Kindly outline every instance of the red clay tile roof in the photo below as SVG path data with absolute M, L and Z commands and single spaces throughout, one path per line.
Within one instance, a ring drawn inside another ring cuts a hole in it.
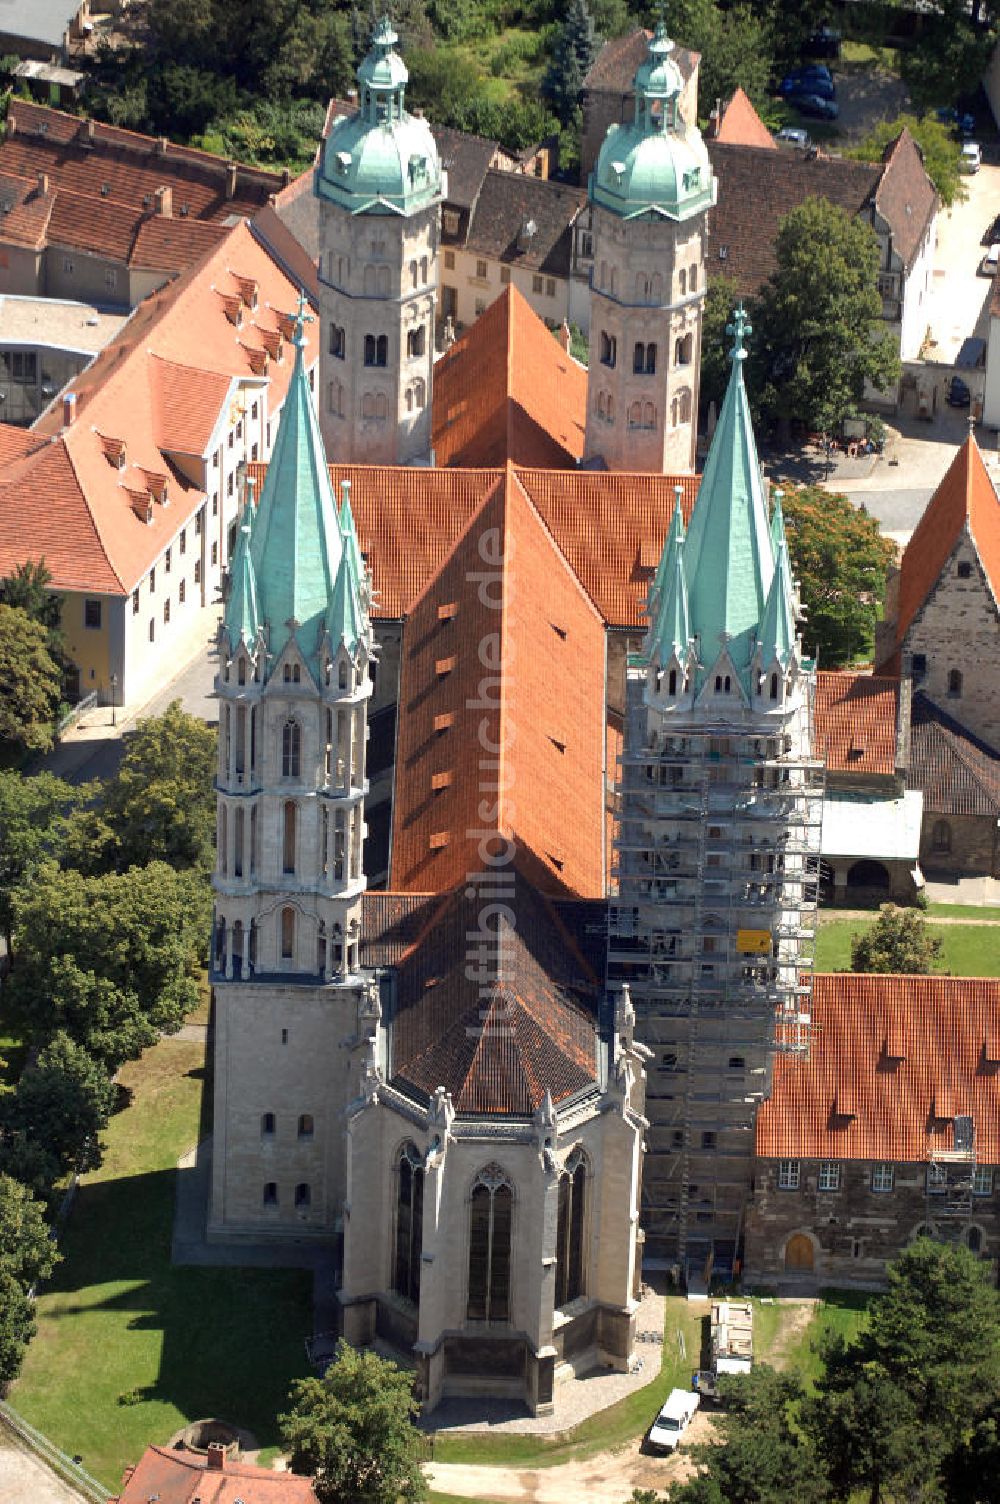
M 172 462 L 170 455 L 202 454 L 232 385 L 253 376 L 253 358 L 296 302 L 296 290 L 241 222 L 204 261 L 146 300 L 85 372 L 71 382 L 77 397 L 75 421 L 64 430 L 61 402 L 49 408 L 31 430 L 35 440 L 54 439 L 0 472 L 0 569 L 43 556 L 57 588 L 127 593 L 132 590 L 177 531 L 192 518 L 205 496 Z M 238 293 L 239 277 L 254 279 L 260 287 L 257 312 L 247 310 L 239 336 L 228 321 L 217 292 Z M 149 492 L 148 474 L 169 475 L 169 506 L 154 497 L 149 524 L 131 506 L 130 491 Z M 269 366 L 271 412 L 283 402 L 293 364 L 289 356 Z M 125 443 L 125 469 L 109 463 L 106 438 Z M 316 359 L 316 324 L 308 324 L 309 363 Z
M 458 1113 L 530 1116 L 541 1104 L 548 1089 L 556 1103 L 597 1082 L 597 982 L 555 910 L 531 885 L 519 879 L 505 886 L 502 901 L 456 891 L 443 900 L 420 939 L 398 965 L 395 1013 L 392 1022 L 393 1081 L 429 1099 L 440 1085 L 449 1091 Z M 469 934 L 484 933 L 483 979 L 469 973 Z M 491 919 L 490 906 L 506 910 Z
M 604 674 L 604 626 L 511 470 L 507 470 L 410 612 L 403 633 L 390 885 L 394 891 L 446 891 L 482 865 L 478 844 L 491 838 L 493 850 L 513 850 L 516 868 L 544 891 L 597 897 L 604 894 L 604 708 L 592 691 Z M 434 774 L 450 772 L 451 782 L 434 787 Z M 434 729 L 444 713 L 453 717 L 444 731 Z M 488 766 L 495 747 L 502 774 Z M 441 605 L 458 605 L 457 613 L 441 616 Z
M 38 443 L 38 439 L 29 430 L 0 422 L 0 466 L 6 465 L 12 461 L 21 458 Z
M 884 170 L 875 195 L 875 208 L 892 228 L 894 247 L 907 272 L 915 259 L 938 207 L 938 195 L 926 172 L 920 150 L 908 130 L 904 128 L 894 142 L 888 145 L 883 155 Z
M 763 1158 L 787 1157 L 920 1162 L 933 1151 L 954 1147 L 952 1116 L 970 1114 L 975 1124 L 977 1156 L 981 1163 L 1000 1164 L 1000 980 L 856 974 L 817 975 L 814 982 L 812 1041 L 808 1057 L 776 1056 L 771 1097 L 761 1105 L 756 1124 L 756 1153 Z
M 652 33 L 641 29 L 626 36 L 612 39 L 603 45 L 583 82 L 584 91 L 606 90 L 617 93 L 630 93 L 636 71 L 646 58 Z M 686 83 L 701 55 L 676 45 L 672 55 Z
M 817 675 L 813 743 L 816 754 L 825 759 L 828 771 L 893 775 L 896 765 L 896 732 L 899 691 L 899 679 L 874 677 L 866 673 L 821 671 Z
M 965 815 L 995 818 L 1000 811 L 1000 757 L 978 741 L 919 691 L 914 697 L 911 721 L 910 760 L 907 776 L 907 786 L 923 791 L 925 812 L 937 815 Z
M 746 93 L 739 87 L 726 105 L 714 139 L 725 143 L 758 147 L 769 150 L 777 150 L 777 146 L 771 134 L 760 118 Z
M 244 1463 L 227 1461 L 223 1470 L 208 1469 L 203 1460 L 191 1453 L 149 1445 L 136 1467 L 126 1471 L 122 1491 L 118 1497 L 119 1504 L 146 1504 L 154 1498 L 161 1504 L 226 1504 L 317 1504 L 310 1478 Z
M 363 965 L 372 968 L 397 965 L 418 940 L 430 923 L 435 910 L 449 900 L 437 894 L 408 894 L 371 890 L 363 894 L 362 957 Z
M 516 288 L 509 286 L 434 366 L 433 443 L 437 465 L 497 467 L 507 460 L 540 468 L 572 468 L 582 456 L 586 421 L 587 371 L 568 355 Z
M 225 226 L 175 216 L 153 215 L 142 220 L 137 229 L 129 254 L 129 264 L 135 270 L 180 270 L 197 261 L 228 234 Z M 54 238 L 54 232 L 50 232 L 50 238 Z
M 928 505 L 903 554 L 900 573 L 895 648 L 902 648 L 908 629 L 937 584 L 945 564 L 964 529 L 968 528 L 996 600 L 1000 600 L 1000 504 L 975 441 L 970 435 L 962 445 Z

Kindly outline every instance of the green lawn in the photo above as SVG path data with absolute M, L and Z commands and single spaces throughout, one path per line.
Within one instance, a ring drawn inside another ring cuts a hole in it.
M 979 977 L 1000 975 L 1000 925 L 936 925 L 930 922 L 928 927 L 934 936 L 942 941 L 939 970 L 957 977 Z M 818 972 L 845 971 L 851 969 L 851 938 L 863 931 L 874 920 L 856 919 L 826 921 L 820 925 L 817 935 L 815 964 Z
M 781 1366 L 798 1375 L 809 1388 L 813 1387 L 820 1373 L 819 1343 L 822 1336 L 829 1331 L 850 1339 L 863 1325 L 867 1308 L 874 1297 L 866 1292 L 823 1290 L 812 1320 L 799 1336 L 787 1347 Z
M 307 1372 L 303 1341 L 311 1326 L 311 1278 L 307 1272 L 172 1267 L 169 1261 L 176 1160 L 197 1141 L 204 1083 L 204 1047 L 174 1039 L 163 1041 L 121 1073 L 133 1093 L 132 1103 L 108 1128 L 105 1166 L 84 1180 L 63 1238 L 64 1261 L 38 1300 L 38 1332 L 10 1398 L 15 1407 L 68 1454 L 82 1454 L 84 1468 L 110 1488 L 118 1486 L 125 1464 L 136 1461 L 149 1442 L 162 1443 L 187 1422 L 214 1415 L 252 1429 L 263 1447 L 277 1442 L 275 1415 L 283 1408 L 291 1379 Z
M 985 905 L 970 905 L 939 903 L 930 903 L 924 912 L 929 916 L 957 919 L 962 918 L 977 919 L 1000 924 L 1000 907 Z

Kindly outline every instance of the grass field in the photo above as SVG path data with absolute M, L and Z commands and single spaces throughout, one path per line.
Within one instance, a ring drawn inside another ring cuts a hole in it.
M 38 1332 L 10 1398 L 16 1409 L 67 1453 L 82 1455 L 84 1467 L 109 1488 L 118 1487 L 125 1464 L 136 1461 L 149 1442 L 164 1443 L 176 1429 L 197 1418 L 217 1416 L 253 1430 L 263 1447 L 277 1443 L 275 1416 L 284 1406 L 290 1380 L 307 1372 L 303 1342 L 311 1327 L 311 1279 L 307 1272 L 171 1267 L 170 1252 L 176 1160 L 198 1140 L 204 1078 L 204 1045 L 166 1039 L 121 1072 L 133 1095 L 131 1105 L 110 1123 L 104 1167 L 84 1179 L 62 1241 L 64 1260 L 37 1302 Z
M 866 1310 L 873 1297 L 863 1292 L 823 1290 L 812 1321 L 788 1347 L 784 1355 L 782 1366 L 795 1373 L 811 1388 L 820 1374 L 819 1343 L 825 1333 L 832 1332 L 849 1339 L 864 1325 Z
M 1000 975 L 1000 925 L 935 925 L 932 918 L 927 928 L 942 941 L 938 970 L 955 976 L 978 977 Z M 817 936 L 815 965 L 818 971 L 847 971 L 851 964 L 851 942 L 854 936 L 863 932 L 873 920 L 843 919 L 821 923 Z

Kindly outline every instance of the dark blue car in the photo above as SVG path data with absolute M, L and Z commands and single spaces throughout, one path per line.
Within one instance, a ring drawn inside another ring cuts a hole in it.
M 839 115 L 839 109 L 837 104 L 834 100 L 823 97 L 813 92 L 802 92 L 787 96 L 788 102 L 796 108 L 801 114 L 815 118 L 831 121 L 836 120 Z
M 797 69 L 782 78 L 778 91 L 781 96 L 788 97 L 798 93 L 808 93 L 829 100 L 835 99 L 835 87 L 829 71 L 823 64 Z

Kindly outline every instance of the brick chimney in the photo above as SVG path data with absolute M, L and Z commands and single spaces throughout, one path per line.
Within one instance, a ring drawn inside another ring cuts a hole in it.
M 207 1446 L 207 1461 L 206 1465 L 209 1470 L 225 1471 L 226 1462 L 226 1450 L 224 1445 L 215 1441 Z
M 563 351 L 569 353 L 571 346 L 571 332 L 568 324 L 565 319 L 562 323 L 558 332 L 558 339 Z
M 167 156 L 168 144 L 168 138 L 164 136 L 160 136 L 157 140 L 156 147 L 156 154 L 162 157 Z
M 49 178 L 47 173 L 40 171 L 37 175 L 37 191 L 39 195 L 43 197 L 47 195 L 49 190 Z
M 68 427 L 72 425 L 76 415 L 76 406 L 77 398 L 75 392 L 66 392 L 63 397 L 63 426 Z
M 154 195 L 156 207 L 156 214 L 163 217 L 172 217 L 172 189 L 169 185 L 156 188 Z

